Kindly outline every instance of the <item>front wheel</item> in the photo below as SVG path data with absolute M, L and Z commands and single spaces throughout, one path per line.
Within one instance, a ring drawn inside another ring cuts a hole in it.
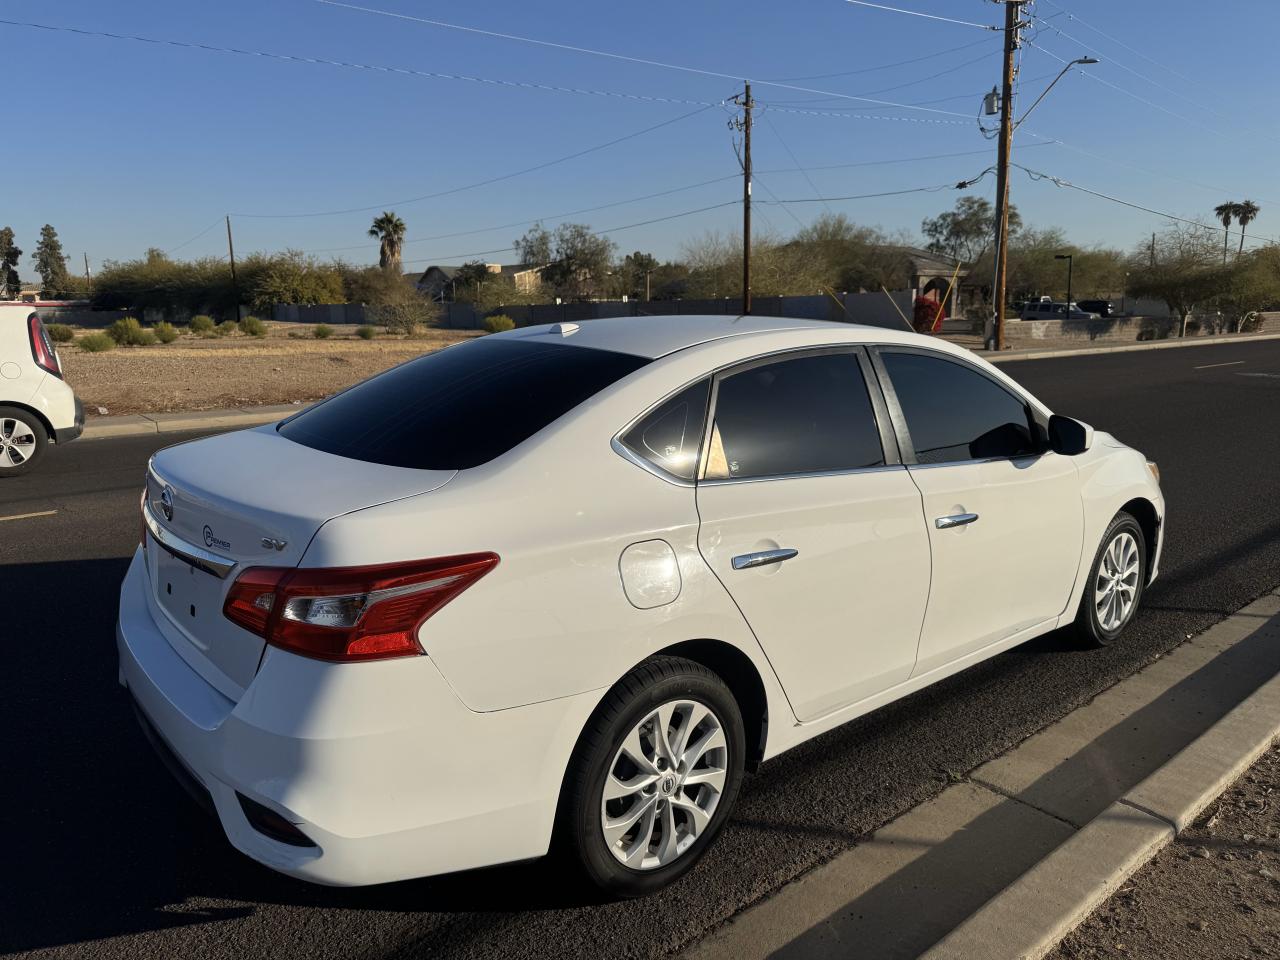
M 33 468 L 46 450 L 48 438 L 42 425 L 32 414 L 16 408 L 0 406 L 0 478 L 22 474 Z
M 564 816 L 565 839 L 591 882 L 617 896 L 632 897 L 647 894 L 666 886 L 692 868 L 724 824 L 737 797 L 743 773 L 745 737 L 740 709 L 731 692 L 716 674 L 696 661 L 664 656 L 645 661 L 615 685 L 594 714 L 575 752 L 566 785 Z
M 1076 629 L 1082 640 L 1092 646 L 1106 646 L 1118 639 L 1134 617 L 1141 599 L 1146 577 L 1147 563 L 1145 539 L 1140 526 L 1132 515 L 1122 511 L 1112 521 L 1103 537 L 1093 563 L 1076 621 Z

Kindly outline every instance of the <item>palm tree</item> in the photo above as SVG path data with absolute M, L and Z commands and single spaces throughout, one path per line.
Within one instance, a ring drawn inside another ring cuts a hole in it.
M 1240 244 L 1238 254 L 1242 254 L 1246 228 L 1248 224 L 1255 220 L 1260 212 L 1260 206 L 1252 200 L 1245 200 L 1237 205 L 1235 213 L 1236 219 L 1240 226 L 1241 230 Z
M 400 269 L 401 252 L 406 230 L 405 223 L 394 212 L 384 211 L 380 216 L 374 219 L 367 234 L 380 240 L 380 266 L 384 269 Z
M 1224 266 L 1227 260 L 1227 254 L 1229 234 L 1229 228 L 1238 211 L 1240 205 L 1234 201 L 1229 201 L 1216 206 L 1213 213 L 1224 226 L 1224 237 L 1223 260 Z

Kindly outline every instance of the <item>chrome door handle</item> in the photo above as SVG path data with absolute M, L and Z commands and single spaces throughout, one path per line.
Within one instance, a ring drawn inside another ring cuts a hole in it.
M 975 513 L 963 513 L 954 515 L 936 518 L 935 524 L 938 529 L 945 529 L 962 526 L 973 523 L 979 519 L 979 515 Z
M 740 555 L 732 558 L 732 566 L 734 570 L 742 570 L 781 562 L 793 558 L 798 555 L 798 550 L 790 548 L 781 548 Z

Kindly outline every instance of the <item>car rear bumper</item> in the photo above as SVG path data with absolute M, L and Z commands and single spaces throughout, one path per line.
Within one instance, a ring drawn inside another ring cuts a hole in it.
M 329 885 L 362 885 L 455 871 L 540 856 L 548 850 L 561 781 L 572 748 L 599 696 L 598 692 L 492 713 L 474 713 L 461 703 L 428 657 L 354 664 L 327 664 L 268 648 L 256 677 L 237 703 L 215 690 L 172 648 L 156 624 L 141 550 L 137 551 L 122 586 L 117 634 L 121 683 L 127 687 L 159 752 L 198 798 L 206 795 L 231 844 L 252 858 L 285 874 Z M 264 833 L 246 815 L 263 807 L 294 825 L 313 846 L 291 844 Z
M 83 432 L 85 421 L 85 415 L 82 400 L 77 396 L 73 395 L 74 412 L 72 426 L 55 429 L 54 443 L 61 444 L 66 443 L 78 438 Z

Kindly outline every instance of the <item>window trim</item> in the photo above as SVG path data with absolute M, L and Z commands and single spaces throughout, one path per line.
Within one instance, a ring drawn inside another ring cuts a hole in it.
M 982 463 L 1022 461 L 1038 458 L 1047 452 L 1047 426 L 1036 407 L 1028 398 L 1014 391 L 977 365 L 961 357 L 955 357 L 935 350 L 905 345 L 877 344 L 870 346 L 871 359 L 880 383 L 902 454 L 902 463 L 913 467 L 928 468 Z M 974 373 L 999 389 L 1022 406 L 1034 441 L 1038 448 L 1035 452 L 1013 457 L 968 458 L 925 463 L 918 461 L 908 425 L 894 386 L 882 359 L 882 355 L 888 353 L 919 355 L 951 363 Z
M 807 346 L 782 350 L 731 363 L 716 369 L 713 374 L 697 474 L 697 485 L 720 486 L 732 484 L 853 475 L 901 468 L 904 464 L 897 439 L 891 425 L 886 399 L 871 364 L 867 346 L 862 344 L 832 344 L 818 347 Z M 883 464 L 841 470 L 813 471 L 739 478 L 705 478 L 707 458 L 701 452 L 708 449 L 714 427 L 720 382 L 727 377 L 759 367 L 794 359 L 832 354 L 853 354 L 857 358 L 882 448 Z

